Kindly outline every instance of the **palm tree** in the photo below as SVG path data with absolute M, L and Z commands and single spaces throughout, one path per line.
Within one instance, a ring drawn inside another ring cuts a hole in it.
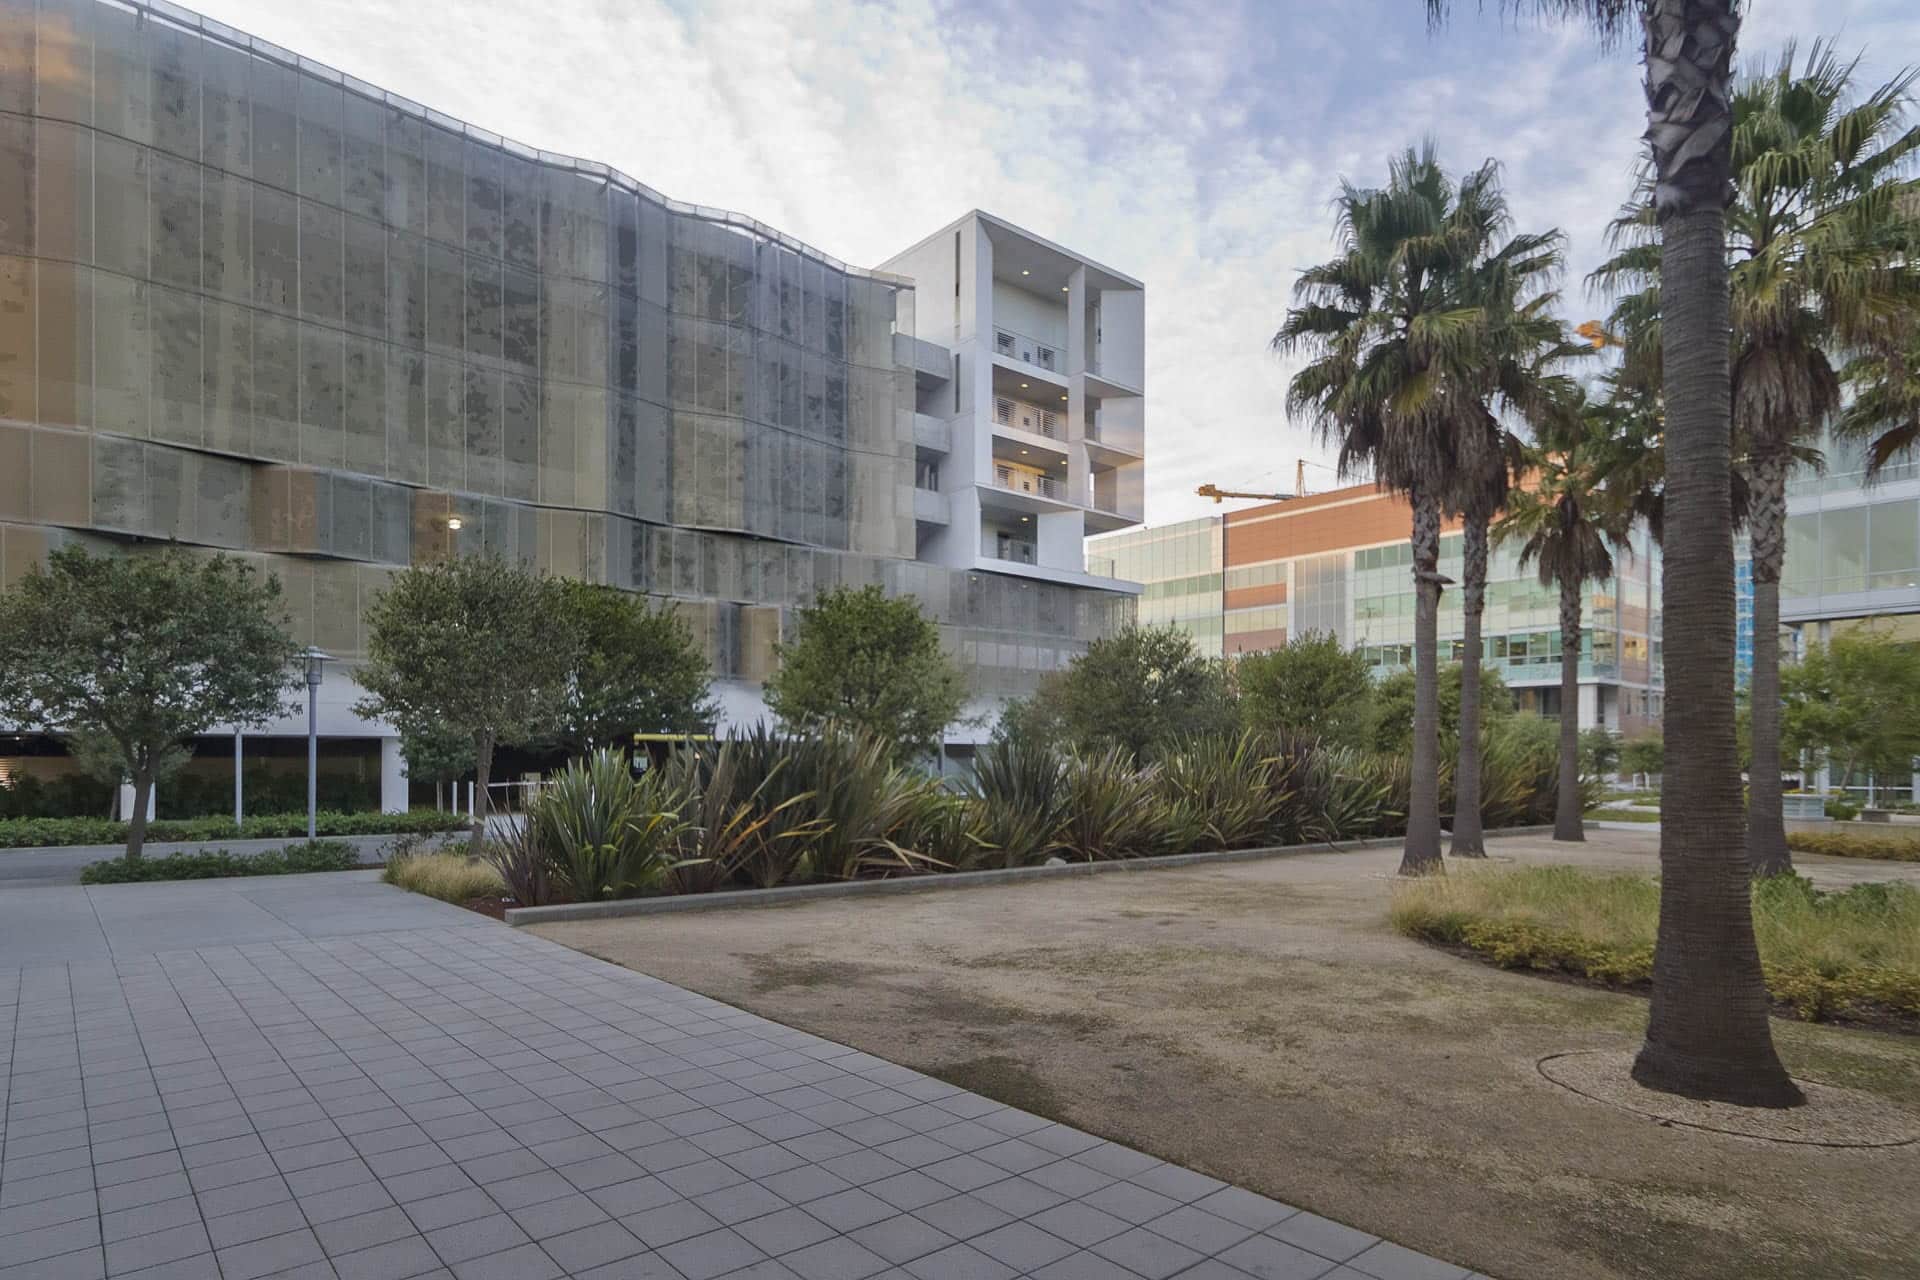
M 1494 534 L 1498 541 L 1518 541 L 1520 567 L 1535 566 L 1540 584 L 1559 588 L 1561 655 L 1558 791 L 1554 835 L 1556 841 L 1584 842 L 1578 718 L 1579 674 L 1585 584 L 1614 576 L 1614 557 L 1610 546 L 1624 545 L 1631 516 L 1628 505 L 1607 498 L 1599 434 L 1589 439 L 1573 439 L 1565 449 L 1537 448 L 1529 452 L 1533 482 L 1515 492 Z
M 1829 358 L 1832 351 L 1882 349 L 1920 302 L 1920 270 L 1910 263 L 1902 202 L 1916 186 L 1899 176 L 1920 135 L 1898 131 L 1913 73 L 1899 75 L 1856 105 L 1851 103 L 1853 64 L 1843 64 L 1817 42 L 1797 73 L 1791 46 L 1773 69 L 1740 85 L 1732 104 L 1735 199 L 1729 212 L 1733 341 L 1732 428 L 1748 486 L 1754 593 L 1754 655 L 1751 690 L 1752 737 L 1747 844 L 1751 869 L 1756 876 L 1791 872 L 1780 797 L 1779 590 L 1785 548 L 1786 488 L 1800 438 L 1813 432 L 1839 408 L 1842 383 Z M 1612 230 L 1622 249 L 1595 274 L 1603 284 L 1633 289 L 1615 323 L 1630 314 L 1641 327 L 1658 318 L 1661 257 L 1651 172 Z
M 1524 444 L 1493 411 L 1499 407 L 1539 424 L 1561 412 L 1576 386 L 1552 367 L 1587 349 L 1568 343 L 1563 324 L 1549 312 L 1559 295 L 1544 291 L 1515 304 L 1561 264 L 1561 235 L 1557 230 L 1544 235 L 1518 236 L 1494 253 L 1482 271 L 1479 295 L 1492 333 L 1480 421 L 1466 424 L 1456 496 L 1462 523 L 1462 677 L 1451 853 L 1456 857 L 1485 857 L 1481 816 L 1480 665 L 1491 524 L 1505 506 L 1513 479 L 1527 464 Z
M 1869 483 L 1881 478 L 1885 469 L 1906 454 L 1920 454 L 1920 341 L 1903 351 L 1857 355 L 1842 371 L 1842 382 L 1851 390 L 1851 398 L 1834 423 L 1834 434 L 1867 442 L 1866 473 Z
M 1644 37 L 1647 121 L 1663 254 L 1662 331 L 1668 538 L 1690 550 L 1664 565 L 1668 786 L 1689 799 L 1661 823 L 1662 890 L 1649 1024 L 1632 1076 L 1646 1088 L 1745 1105 L 1790 1106 L 1805 1101 L 1780 1062 L 1771 1038 L 1768 1000 L 1753 930 L 1734 728 L 1734 630 L 1726 209 L 1731 194 L 1732 60 L 1741 20 L 1741 0 L 1506 0 L 1509 6 L 1589 20 L 1605 38 L 1619 38 L 1637 22 Z M 1427 0 L 1431 19 L 1444 19 L 1450 0 Z
M 1413 510 L 1411 534 L 1415 588 L 1415 693 L 1410 798 L 1401 874 L 1422 874 L 1442 869 L 1438 801 L 1437 617 L 1443 578 L 1437 569 L 1443 512 L 1455 499 L 1463 422 L 1478 423 L 1485 411 L 1478 396 L 1490 333 L 1474 292 L 1475 272 L 1486 263 L 1490 233 L 1504 229 L 1508 215 L 1491 160 L 1456 184 L 1443 173 L 1431 142 L 1393 159 L 1385 188 L 1359 188 L 1343 180 L 1335 205 L 1340 256 L 1302 272 L 1295 286 L 1296 302 L 1273 341 L 1274 350 L 1311 357 L 1289 385 L 1288 410 L 1311 421 L 1322 439 L 1335 445 L 1342 475 L 1371 474 L 1383 487 L 1407 495 Z

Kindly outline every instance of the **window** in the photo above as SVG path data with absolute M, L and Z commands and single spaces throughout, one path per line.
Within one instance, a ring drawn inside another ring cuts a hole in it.
M 1866 540 L 1867 510 L 1863 507 L 1848 510 L 1826 511 L 1821 514 L 1820 537 L 1821 590 L 1825 593 L 1854 592 L 1866 589 Z
M 1920 587 L 1920 500 L 1907 500 L 1873 505 L 1870 510 L 1869 587 L 1873 589 Z

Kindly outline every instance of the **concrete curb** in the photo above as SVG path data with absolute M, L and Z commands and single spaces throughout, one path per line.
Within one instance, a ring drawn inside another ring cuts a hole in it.
M 1201 852 L 1156 857 L 924 875 L 872 880 L 841 881 L 760 889 L 507 909 L 504 920 L 511 926 L 741 908 L 772 908 L 814 900 L 944 891 L 1059 878 L 1234 863 L 1317 853 L 1339 853 L 1398 845 L 1403 837 L 1385 837 L 1333 844 L 1298 845 Z M 1486 831 L 1487 838 L 1551 833 L 1551 824 Z

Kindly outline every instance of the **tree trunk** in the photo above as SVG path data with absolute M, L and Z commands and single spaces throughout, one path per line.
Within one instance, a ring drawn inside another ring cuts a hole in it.
M 471 824 L 470 829 L 469 856 L 479 856 L 485 847 L 487 814 L 489 810 L 488 790 L 494 743 L 492 733 L 480 733 L 475 736 L 476 784 L 470 814 Z
M 1420 875 L 1443 870 L 1438 809 L 1438 721 L 1437 618 L 1440 590 L 1437 567 L 1440 538 L 1441 514 L 1437 500 L 1428 494 L 1415 494 L 1411 541 L 1416 592 L 1415 639 L 1415 700 L 1413 718 L 1410 798 L 1400 875 Z
M 1455 776 L 1451 854 L 1455 857 L 1485 858 L 1481 805 L 1480 673 L 1482 658 L 1482 625 L 1488 564 L 1488 519 L 1474 513 L 1465 520 L 1463 532 L 1463 644 L 1459 722 L 1459 749 Z
M 1793 870 L 1782 814 L 1780 742 L 1781 720 L 1779 631 L 1779 587 L 1784 557 L 1788 456 L 1770 449 L 1752 461 L 1749 516 L 1754 604 L 1753 662 L 1750 687 L 1751 764 L 1748 773 L 1748 812 L 1747 855 L 1753 876 L 1790 874 Z
M 142 856 L 148 823 L 147 812 L 154 779 L 152 766 L 135 769 L 132 774 L 133 806 L 129 819 L 125 858 L 129 862 L 138 861 Z
M 1583 582 L 1576 579 L 1563 579 L 1559 585 L 1559 618 L 1561 633 L 1561 662 L 1558 785 L 1553 840 L 1567 842 L 1584 842 L 1584 835 L 1579 750 L 1579 670 L 1583 608 L 1582 599 Z
M 1667 757 L 1663 793 L 1681 801 L 1663 810 L 1660 837 L 1661 895 L 1648 1028 L 1631 1074 L 1645 1088 L 1742 1105 L 1787 1107 L 1805 1101 L 1780 1062 L 1771 1038 L 1768 1001 L 1753 931 L 1734 725 L 1734 618 L 1730 437 L 1729 290 L 1724 211 L 1730 198 L 1731 62 L 1740 19 L 1735 0 L 1648 0 L 1643 10 L 1649 137 L 1657 173 L 1656 202 L 1662 237 L 1661 305 L 1667 449 L 1666 545 L 1683 550 L 1666 562 L 1664 580 Z

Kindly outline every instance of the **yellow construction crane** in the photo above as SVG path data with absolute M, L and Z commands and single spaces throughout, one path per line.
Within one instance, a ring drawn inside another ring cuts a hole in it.
M 1224 490 L 1213 484 L 1202 484 L 1195 490 L 1198 496 L 1211 498 L 1217 503 L 1230 499 L 1250 499 L 1274 501 L 1287 501 L 1305 494 L 1304 470 L 1307 463 L 1305 459 L 1297 459 L 1296 464 L 1296 487 L 1294 493 L 1270 493 Z

